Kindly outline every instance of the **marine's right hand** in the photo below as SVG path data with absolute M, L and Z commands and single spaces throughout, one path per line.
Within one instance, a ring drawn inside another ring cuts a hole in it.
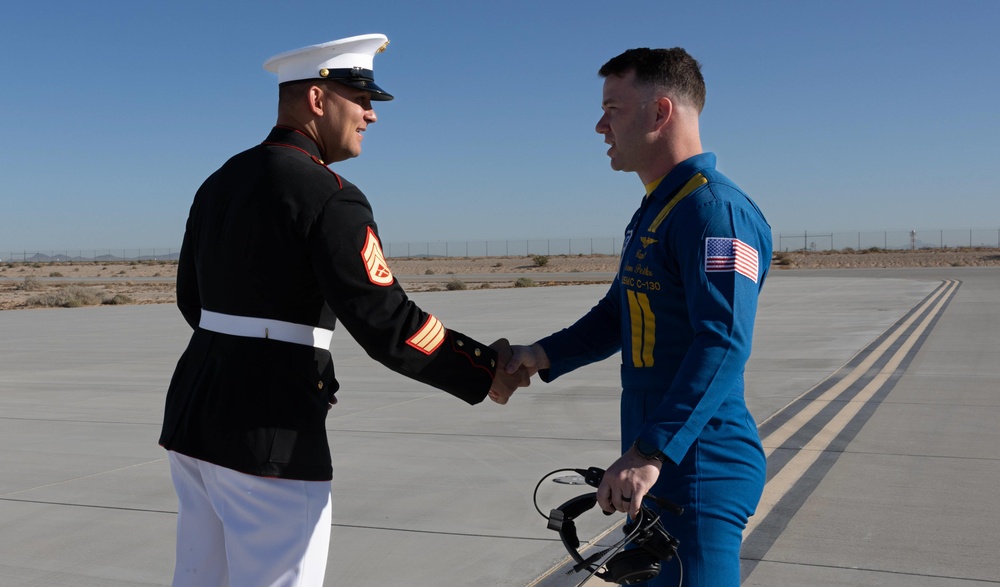
M 524 368 L 507 369 L 512 355 L 511 347 L 507 339 L 500 338 L 489 346 L 498 352 L 498 357 L 494 380 L 488 395 L 495 402 L 502 405 L 507 403 L 517 388 L 529 386 L 530 382 L 530 373 Z

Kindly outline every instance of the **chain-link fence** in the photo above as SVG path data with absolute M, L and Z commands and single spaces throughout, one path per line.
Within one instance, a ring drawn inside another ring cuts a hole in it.
M 919 230 L 779 233 L 772 236 L 775 251 L 835 251 L 884 249 L 889 250 L 922 250 L 971 247 L 1000 248 L 1000 228 L 995 229 Z M 585 237 L 581 238 L 392 242 L 383 244 L 385 256 L 392 258 L 419 257 L 513 257 L 537 255 L 618 255 L 623 243 L 622 237 Z M 161 261 L 177 261 L 180 247 L 163 248 L 111 249 L 90 249 L 0 252 L 0 262 L 138 262 Z
M 622 238 L 600 238 L 531 239 L 509 240 L 455 241 L 388 243 L 383 246 L 386 257 L 499 257 L 541 255 L 618 255 L 622 244 Z
M 882 249 L 887 250 L 919 250 L 957 248 L 1000 248 L 1000 229 L 916 230 L 907 231 L 823 232 L 780 233 L 774 240 L 774 249 L 778 251 L 837 251 Z
M 618 255 L 623 239 L 614 237 L 596 238 L 580 238 L 461 241 L 452 241 L 389 243 L 383 245 L 384 254 L 388 257 L 494 257 L 544 255 Z M 176 261 L 179 254 L 179 246 L 175 248 L 64 250 L 0 252 L 0 262 L 93 262 Z

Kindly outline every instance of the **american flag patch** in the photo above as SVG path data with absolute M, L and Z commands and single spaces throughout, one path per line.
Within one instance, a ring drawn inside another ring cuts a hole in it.
M 756 249 L 738 239 L 728 238 L 706 237 L 705 272 L 730 272 L 734 271 L 750 279 L 756 284 L 758 280 L 758 253 Z
M 440 347 L 445 338 L 445 328 L 441 322 L 433 315 L 429 315 L 429 317 L 422 327 L 411 337 L 405 342 L 410 346 L 427 355 L 432 354 L 436 349 Z

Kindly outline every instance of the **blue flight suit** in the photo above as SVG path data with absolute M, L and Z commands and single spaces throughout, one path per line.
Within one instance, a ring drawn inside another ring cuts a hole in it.
M 622 350 L 621 428 L 623 453 L 638 439 L 661 449 L 666 459 L 652 493 L 685 507 L 683 516 L 663 513 L 664 528 L 680 540 L 679 557 L 683 565 L 684 586 L 739 586 L 739 549 L 747 519 L 755 510 L 765 483 L 765 458 L 755 423 L 744 400 L 744 367 L 750 355 L 757 302 L 772 256 L 770 227 L 754 202 L 715 167 L 716 155 L 704 152 L 677 165 L 645 199 L 627 228 L 620 268 L 606 296 L 574 325 L 539 341 L 551 361 L 551 369 L 540 374 L 544 382 Z M 649 585 L 679 585 L 678 563 L 669 562 Z

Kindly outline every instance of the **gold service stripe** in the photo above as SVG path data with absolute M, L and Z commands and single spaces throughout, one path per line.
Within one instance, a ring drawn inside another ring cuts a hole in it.
M 422 352 L 429 355 L 441 345 L 445 336 L 445 330 L 443 324 L 431 314 L 428 319 L 418 332 L 408 339 L 407 343 Z

